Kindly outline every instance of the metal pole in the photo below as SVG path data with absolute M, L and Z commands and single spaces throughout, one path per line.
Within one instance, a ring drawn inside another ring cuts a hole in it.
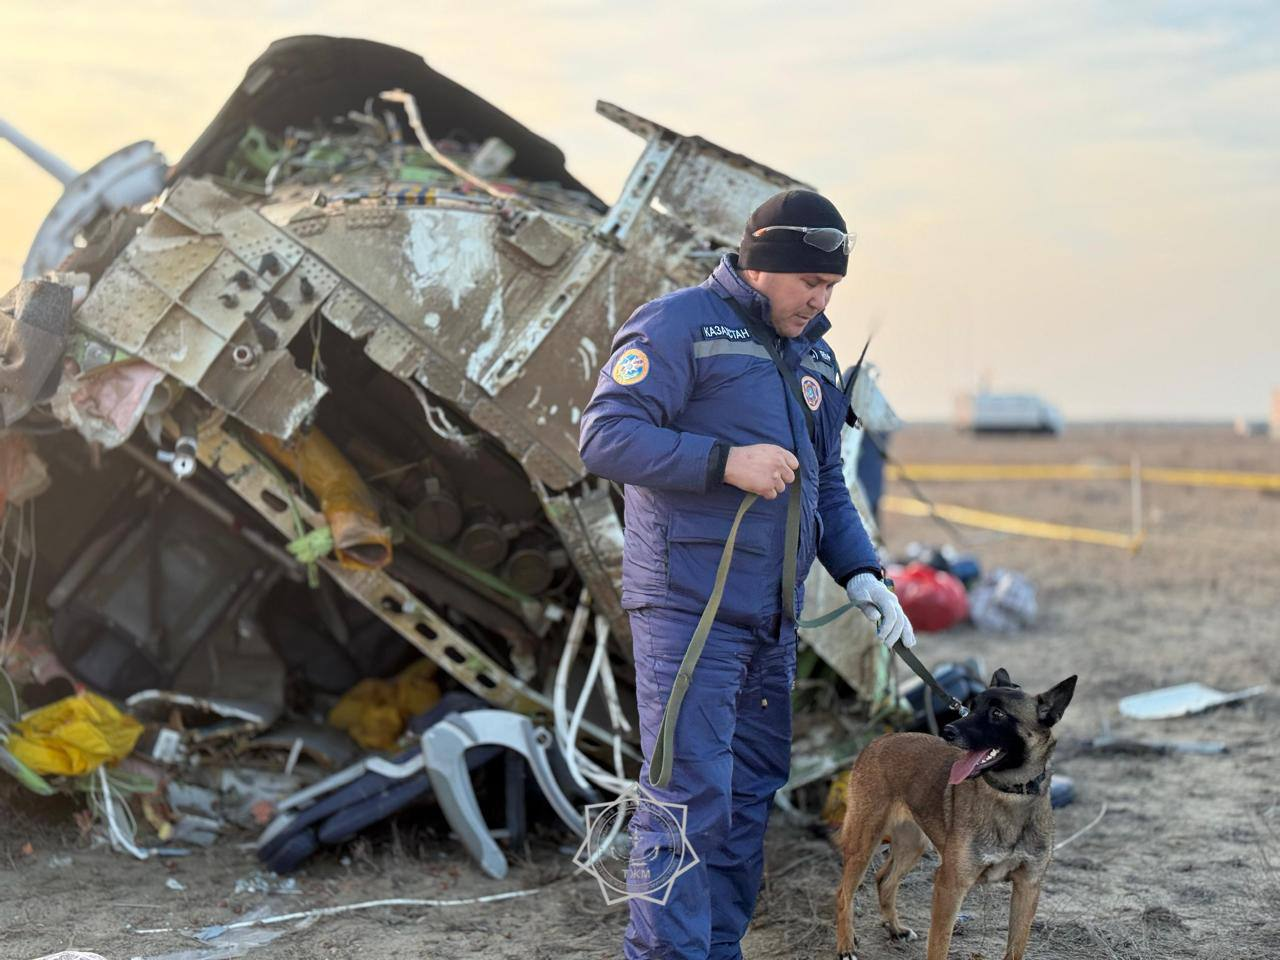
M 1140 457 L 1136 452 L 1131 455 L 1130 475 L 1131 483 L 1131 535 L 1135 542 L 1141 536 L 1143 523 Z
M 79 176 L 80 172 L 53 153 L 27 137 L 6 121 L 0 118 L 0 136 L 9 141 L 43 169 L 61 182 L 64 186 L 68 185 Z

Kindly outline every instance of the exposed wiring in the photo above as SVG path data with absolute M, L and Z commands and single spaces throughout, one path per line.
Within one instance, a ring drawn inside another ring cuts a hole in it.
M 513 195 L 500 190 L 447 157 L 432 143 L 422 123 L 416 99 L 413 95 L 397 88 L 380 93 L 380 98 L 388 102 L 399 103 L 404 108 L 409 122 L 423 150 L 438 164 L 461 179 L 475 186 L 496 199 L 508 203 L 517 200 Z
M 90 800 L 91 807 L 97 805 L 98 811 L 106 818 L 112 847 L 117 849 L 122 848 L 139 860 L 149 860 L 150 852 L 135 845 L 132 838 L 136 835 L 137 825 L 127 804 L 121 801 L 120 808 L 129 828 L 128 835 L 117 823 L 115 814 L 117 801 L 111 790 L 104 764 L 98 768 L 98 777 L 91 781 Z M 101 784 L 102 797 L 100 801 L 93 783 Z
M 1055 852 L 1061 849 L 1096 826 L 1102 819 L 1107 811 L 1107 804 L 1104 802 L 1097 816 L 1090 822 L 1065 839 L 1054 845 Z
M 483 437 L 478 434 L 467 434 L 450 422 L 442 409 L 433 405 L 424 389 L 410 379 L 404 381 L 414 394 L 422 407 L 427 424 L 437 435 L 448 442 L 466 447 L 474 447 L 483 442 Z
M 568 725 L 565 721 L 568 676 L 570 667 L 575 658 L 585 630 L 590 611 L 588 590 L 584 586 L 580 592 L 577 606 L 571 619 L 565 643 L 557 669 L 553 691 L 553 717 L 556 740 L 571 776 L 580 789 L 589 794 L 591 788 L 579 769 L 575 758 L 576 746 L 568 737 Z
M 600 669 L 600 664 L 606 649 L 608 633 L 607 620 L 598 614 L 595 619 L 596 635 L 596 645 L 571 718 L 568 726 L 567 739 L 576 751 L 577 737 L 586 707 L 594 688 Z
M 26 622 L 35 575 L 37 558 L 36 515 L 35 498 L 18 507 L 19 522 L 12 563 L 3 560 L 3 546 L 9 510 L 5 510 L 5 520 L 0 526 L 0 561 L 9 567 L 10 576 L 3 617 L 3 628 L 0 632 L 0 664 L 6 662 Z M 28 525 L 30 544 L 29 558 L 26 568 L 26 580 L 22 603 L 16 623 L 11 623 L 12 610 L 18 587 L 24 543 L 28 540 Z
M 421 899 L 399 898 L 362 902 L 239 921 L 232 923 L 205 928 L 197 933 L 196 938 L 204 942 L 212 941 L 226 931 L 336 915 L 361 910 L 395 906 L 457 906 L 497 902 L 531 895 L 540 892 L 551 884 L 547 884 L 542 887 L 512 891 L 471 898 L 445 900 L 441 899 Z M 176 928 L 136 928 L 131 931 L 137 934 L 154 934 L 178 932 Z M 557 878 L 554 883 L 564 878 Z

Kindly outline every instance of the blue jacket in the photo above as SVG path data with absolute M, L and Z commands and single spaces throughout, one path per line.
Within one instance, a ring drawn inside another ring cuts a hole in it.
M 839 441 L 847 404 L 836 358 L 821 336 L 831 328 L 824 314 L 816 316 L 798 338 L 776 338 L 783 358 L 798 374 L 816 425 L 816 443 L 810 441 L 803 410 L 761 343 L 756 341 L 725 297 L 733 297 L 771 330 L 768 300 L 749 286 L 736 271 L 736 255 L 730 253 L 700 286 L 679 290 L 641 306 L 617 332 L 612 353 L 581 419 L 580 454 L 591 473 L 625 484 L 625 532 L 622 604 L 627 610 L 649 605 L 700 613 L 709 598 L 721 550 L 744 492 L 722 481 L 728 447 L 770 442 L 793 452 L 802 465 L 802 513 L 794 610 L 797 618 L 803 605 L 803 580 L 815 557 L 842 583 L 860 569 L 879 570 L 879 562 L 844 483 Z M 752 628 L 769 628 L 779 613 L 787 497 L 797 495 L 794 483 L 775 500 L 760 499 L 745 513 L 717 620 Z

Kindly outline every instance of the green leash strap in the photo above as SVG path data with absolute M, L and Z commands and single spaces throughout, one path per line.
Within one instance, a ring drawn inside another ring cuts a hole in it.
M 824 626 L 838 619 L 851 610 L 856 608 L 854 602 L 850 601 L 824 614 L 812 619 L 800 619 L 796 621 L 797 627 L 803 629 L 813 629 Z
M 909 668 L 941 698 L 962 717 L 967 716 L 970 710 L 941 685 L 911 650 L 899 640 L 890 648 Z M 797 620 L 797 627 L 809 629 L 820 627 L 835 621 L 849 611 L 857 607 L 851 600 L 837 608 L 811 620 Z
M 666 705 L 650 763 L 649 782 L 651 786 L 666 787 L 669 781 L 674 757 L 674 734 L 680 708 L 714 620 L 721 604 L 738 532 L 743 517 L 759 495 L 744 494 L 726 539 L 718 565 L 712 591 L 682 661 Z M 798 541 L 801 517 L 801 468 L 797 466 L 795 481 L 789 486 L 784 545 L 783 571 L 781 581 L 781 608 L 784 618 L 794 620 Z
M 746 512 L 757 499 L 756 494 L 745 494 L 732 524 L 719 561 L 712 591 L 676 675 L 657 735 L 649 772 L 650 786 L 664 788 L 669 784 L 674 754 L 674 731 L 683 700 L 691 683 L 693 673 L 721 603 L 739 527 Z M 795 564 L 792 560 L 793 575 Z

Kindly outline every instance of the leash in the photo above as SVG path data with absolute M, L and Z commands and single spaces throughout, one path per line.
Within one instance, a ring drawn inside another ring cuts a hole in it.
M 747 493 L 743 496 L 723 547 L 711 593 L 677 672 L 656 737 L 649 773 L 649 785 L 662 788 L 669 784 L 674 757 L 674 732 L 683 700 L 692 682 L 693 674 L 721 604 L 738 532 L 743 518 L 759 495 Z M 890 648 L 926 685 L 962 717 L 968 716 L 968 709 L 938 682 L 911 650 L 899 640 Z M 796 566 L 795 543 L 784 558 L 783 579 L 784 611 L 793 607 Z M 852 601 L 811 620 L 796 619 L 797 628 L 809 629 L 831 623 L 857 607 Z M 794 483 L 788 510 L 788 532 L 790 536 L 792 514 L 799 518 L 798 501 Z M 886 581 L 887 586 L 892 590 L 892 581 Z
M 738 532 L 744 516 L 759 496 L 748 493 L 743 496 L 727 536 L 717 568 L 712 590 L 677 672 L 656 737 L 648 778 L 651 786 L 662 788 L 669 784 L 674 756 L 674 732 L 683 700 L 692 682 L 692 677 L 721 604 Z M 852 601 L 812 620 L 797 619 L 794 613 L 798 544 L 801 514 L 802 465 L 798 465 L 789 491 L 784 541 L 784 556 L 780 590 L 782 615 L 796 623 L 797 628 L 810 629 L 833 622 L 855 607 Z M 741 318 L 754 339 L 765 348 L 787 387 L 798 402 L 812 442 L 816 433 L 812 412 L 806 403 L 796 374 L 782 359 L 773 335 L 731 295 L 721 297 Z M 916 675 L 963 717 L 968 710 L 941 685 L 900 639 L 891 648 Z M 892 590 L 891 581 L 885 583 Z

